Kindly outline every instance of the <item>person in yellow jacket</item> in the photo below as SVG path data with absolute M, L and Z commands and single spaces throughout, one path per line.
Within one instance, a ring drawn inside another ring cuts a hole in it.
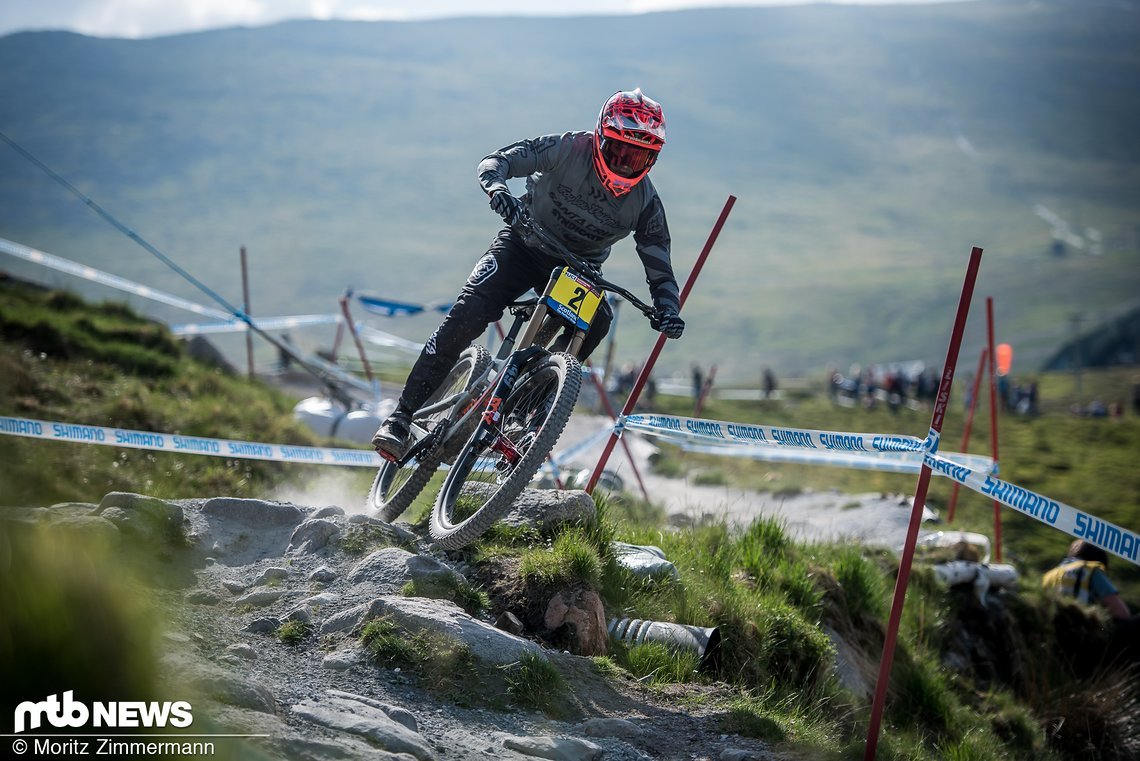
M 1112 617 L 1118 621 L 1128 620 L 1132 613 L 1107 575 L 1108 555 L 1103 549 L 1078 538 L 1070 545 L 1067 556 L 1054 568 L 1043 575 L 1042 586 L 1064 596 L 1072 598 L 1086 604 L 1099 604 L 1105 607 Z

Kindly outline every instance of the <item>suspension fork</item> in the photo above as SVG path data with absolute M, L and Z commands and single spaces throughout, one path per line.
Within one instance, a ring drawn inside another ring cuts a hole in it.
M 503 412 L 502 408 L 505 401 L 510 395 L 524 367 L 536 357 L 545 353 L 541 347 L 530 347 L 515 352 L 510 356 L 491 393 L 473 437 L 474 442 L 480 447 L 490 448 L 513 460 L 518 458 L 518 452 L 509 441 L 498 433 Z

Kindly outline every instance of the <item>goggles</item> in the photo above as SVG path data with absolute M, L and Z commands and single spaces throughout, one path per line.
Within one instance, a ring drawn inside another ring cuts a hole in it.
M 606 137 L 601 140 L 600 148 L 602 156 L 608 168 L 616 174 L 625 178 L 636 178 L 648 170 L 656 161 L 659 151 L 643 146 L 633 144 L 611 137 Z

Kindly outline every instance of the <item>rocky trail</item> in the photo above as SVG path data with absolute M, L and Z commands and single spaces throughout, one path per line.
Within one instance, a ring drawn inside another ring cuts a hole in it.
M 111 493 L 99 503 L 5 510 L 5 520 L 76 529 L 163 559 L 171 572 L 151 590 L 169 621 L 161 650 L 168 683 L 194 696 L 197 724 L 219 733 L 248 736 L 219 740 L 238 747 L 232 758 L 335 759 L 668 759 L 779 759 L 759 740 L 723 731 L 729 687 L 710 685 L 646 686 L 624 672 L 603 669 L 577 646 L 594 636 L 593 652 L 605 652 L 607 635 L 600 607 L 575 619 L 578 639 L 567 649 L 551 645 L 550 630 L 527 620 L 510 578 L 492 580 L 492 609 L 472 615 L 450 599 L 472 580 L 463 554 L 433 551 L 423 535 L 403 522 L 389 525 L 359 512 L 361 499 L 347 505 L 221 497 L 165 501 L 137 494 Z M 653 442 L 626 435 L 652 499 L 665 506 L 675 524 L 711 517 L 743 525 L 762 513 L 783 515 L 791 532 L 809 539 L 855 538 L 900 544 L 910 512 L 907 499 L 888 495 L 807 494 L 785 499 L 663 478 L 649 471 Z M 416 669 L 374 656 L 361 630 L 376 616 L 393 623 L 404 641 L 455 642 L 468 656 L 440 667 L 457 673 L 424 677 L 433 664 Z M 508 521 L 544 528 L 591 515 L 595 505 L 583 491 L 528 490 Z M 508 695 L 509 676 L 535 655 L 558 668 L 565 686 L 543 712 Z M 571 447 L 608 426 L 605 418 L 576 417 L 563 438 Z M 631 491 L 638 488 L 622 446 L 609 466 Z M 570 612 L 588 606 L 569 595 Z M 514 604 L 515 621 L 502 614 Z
M 389 525 L 334 505 L 313 506 L 230 497 L 165 501 L 137 494 L 111 493 L 99 503 L 5 510 L 5 520 L 99 535 L 117 544 L 155 549 L 173 562 L 168 580 L 151 590 L 169 619 L 162 643 L 162 668 L 174 699 L 193 700 L 197 731 L 249 736 L 217 739 L 221 751 L 230 743 L 231 758 L 332 759 L 613 759 L 775 759 L 760 741 L 721 732 L 717 712 L 694 697 L 715 687 L 686 686 L 688 699 L 646 687 L 627 675 L 603 673 L 593 660 L 496 628 L 491 614 L 474 617 L 449 600 L 415 596 L 409 584 L 448 589 L 468 570 L 462 561 L 432 552 L 406 524 Z M 378 663 L 361 643 L 361 625 L 378 615 L 398 623 L 403 633 L 434 632 L 469 648 L 475 678 L 442 695 L 411 670 Z M 553 711 L 543 712 L 512 704 L 493 675 L 516 668 L 527 654 L 537 654 L 558 668 L 566 685 Z M 180 532 L 186 546 L 169 555 L 171 532 Z M 286 625 L 299 635 L 294 642 L 282 641 Z M 583 492 L 563 492 L 584 497 L 576 503 L 593 505 Z M 538 499 L 534 508 L 550 513 Z

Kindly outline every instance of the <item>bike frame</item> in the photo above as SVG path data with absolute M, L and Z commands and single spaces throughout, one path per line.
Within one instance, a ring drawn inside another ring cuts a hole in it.
M 462 429 L 462 423 L 478 410 L 482 410 L 482 418 L 473 436 L 479 436 L 483 446 L 490 445 L 510 460 L 518 457 L 509 444 L 501 450 L 492 442 L 493 431 L 501 416 L 500 409 L 527 365 L 537 358 L 548 354 L 547 343 L 565 329 L 572 330 L 567 351 L 577 357 L 590 326 L 580 328 L 549 308 L 547 302 L 563 268 L 555 268 L 540 298 L 508 305 L 514 319 L 496 355 L 481 377 L 464 390 L 417 411 L 417 416 L 422 417 L 451 409 L 451 415 L 431 432 L 413 421 L 410 429 L 414 442 L 399 463 L 402 467 L 430 445 L 441 445 L 451 439 L 455 431 Z M 527 218 L 514 226 L 529 244 L 566 261 L 571 272 L 603 292 L 612 292 L 620 295 L 649 317 L 654 310 L 624 288 L 601 277 L 596 267 L 579 257 Z M 515 340 L 525 323 L 526 328 L 515 350 Z M 536 342 L 540 336 L 550 336 L 546 341 Z M 431 441 L 442 432 L 440 439 Z

